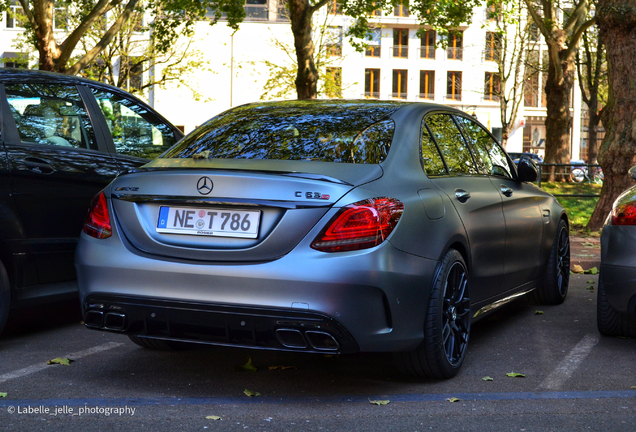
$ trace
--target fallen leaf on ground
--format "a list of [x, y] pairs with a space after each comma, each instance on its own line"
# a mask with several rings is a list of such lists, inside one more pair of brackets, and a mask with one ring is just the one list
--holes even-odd
[[[632, 386], [629, 388], [633, 389], [636, 389], [636, 386]], [[6, 392], [5, 395], [6, 397]]]
[[2, 398], [6, 398], [8, 394], [9, 393], [4, 392], [0, 392], [0, 397]]
[[248, 371], [253, 372], [257, 371], [257, 368], [252, 364], [252, 360], [251, 357], [249, 357], [247, 362], [245, 365], [241, 366], [236, 366], [235, 369], [237, 371]]
[[269, 370], [281, 370], [281, 371], [293, 369], [299, 369], [295, 366], [291, 366], [277, 365], [275, 366], [269, 366]]
[[243, 393], [249, 397], [257, 397], [262, 396], [261, 393], [257, 392], [247, 389], [245, 389]]
[[390, 400], [369, 400], [370, 403], [373, 404], [380, 406], [382, 405], [386, 405], [390, 403]]
[[594, 284], [595, 282], [595, 281], [591, 279], [586, 282], [589, 284]]
[[595, 244], [590, 242], [583, 242], [582, 245], [585, 246], [595, 246]]
[[594, 291], [594, 286], [591, 286], [591, 285], [587, 287], [587, 290]]
[[505, 375], [509, 377], [514, 377], [525, 378], [525, 374], [518, 373], [512, 372], [508, 373]]
[[595, 275], [599, 273], [597, 267], [593, 267], [590, 269], [585, 271], [586, 274], [590, 274]]
[[206, 419], [213, 420], [221, 420], [221, 417], [213, 415], [209, 415], [211, 416], [206, 416]]
[[461, 399], [454, 397], [450, 397], [452, 398], [447, 398], [446, 400], [453, 403], [456, 402], [462, 401], [461, 400]]
[[493, 378], [489, 376], [486, 376], [481, 379], [484, 381], [494, 381], [494, 379]]
[[574, 264], [571, 269], [571, 272], [576, 273], [584, 273], [584, 269], [580, 265], [576, 264]]
[[542, 315], [545, 313], [542, 311], [536, 310], [534, 314], [537, 315]]
[[47, 364], [48, 365], [57, 364], [66, 365], [68, 366], [73, 360], [67, 359], [69, 358], [63, 358], [59, 357], [48, 361]]

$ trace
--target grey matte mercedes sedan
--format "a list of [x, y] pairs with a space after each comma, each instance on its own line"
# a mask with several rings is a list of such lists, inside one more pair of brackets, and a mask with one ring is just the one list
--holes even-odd
[[318, 100], [251, 104], [234, 108], [209, 120], [155, 160], [113, 181], [92, 203], [75, 256], [85, 327], [128, 335], [133, 342], [146, 348], [171, 349], [184, 342], [252, 348], [339, 354], [380, 351], [394, 352], [398, 367], [409, 374], [442, 379], [457, 375], [466, 354], [472, 322], [510, 301], [529, 293], [542, 303], [557, 304], [565, 301], [569, 278], [569, 235], [567, 214], [553, 197], [530, 183], [538, 177], [535, 164], [523, 158], [517, 168], [488, 131], [472, 117], [460, 111], [436, 104], [372, 101]]

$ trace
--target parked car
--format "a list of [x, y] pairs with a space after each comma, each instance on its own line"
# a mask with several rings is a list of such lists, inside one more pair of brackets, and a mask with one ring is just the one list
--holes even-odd
[[511, 300], [533, 291], [541, 302], [556, 304], [565, 301], [569, 277], [568, 215], [553, 197], [528, 182], [535, 180], [538, 172], [532, 162], [524, 158], [517, 169], [486, 128], [461, 111], [436, 104], [331, 100], [250, 104], [232, 109], [208, 121], [154, 161], [115, 180], [94, 199], [75, 257], [84, 319], [88, 328], [125, 334], [134, 342], [146, 348], [169, 349], [182, 342], [333, 354], [378, 351], [396, 351], [399, 366], [414, 375], [447, 378], [457, 374], [466, 354], [472, 322]]
[[[636, 237], [636, 186], [632, 186], [624, 192], [616, 199], [603, 227], [601, 237], [601, 269], [599, 279], [597, 306], [597, 325], [600, 333], [610, 336], [636, 337], [636, 271], [636, 249], [633, 242]], [[632, 167], [629, 172], [630, 177], [636, 180], [636, 167]]]
[[19, 69], [0, 68], [0, 126], [2, 146], [0, 153], [0, 333], [4, 325], [10, 308], [38, 301], [50, 301], [78, 294], [73, 259], [75, 249], [92, 197], [123, 171], [140, 166], [167, 149], [183, 136], [181, 132], [141, 101], [120, 89], [89, 80], [66, 75]]
[[543, 162], [543, 158], [537, 154], [533, 153], [525, 152], [509, 152], [508, 154], [515, 164], [518, 164], [520, 158], [524, 156], [530, 158], [538, 164]]

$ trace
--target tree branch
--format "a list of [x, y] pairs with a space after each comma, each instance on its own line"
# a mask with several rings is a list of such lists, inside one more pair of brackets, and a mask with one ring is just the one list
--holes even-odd
[[68, 74], [76, 74], [87, 65], [94, 60], [97, 55], [109, 44], [118, 33], [123, 25], [127, 22], [135, 7], [138, 1], [139, 0], [129, 0], [129, 1], [124, 10], [96, 45], [72, 66], [66, 70]]
[[574, 51], [578, 49], [579, 40], [587, 29], [596, 23], [596, 17], [594, 17], [589, 20], [578, 27], [578, 28], [572, 36], [566, 52], [568, 57], [573, 55]]
[[95, 5], [91, 11], [68, 37], [64, 41], [61, 45], [61, 53], [58, 62], [66, 63], [80, 40], [92, 26], [95, 21], [101, 16], [106, 13], [106, 10], [108, 6], [109, 0], [99, 0], [99, 2]]

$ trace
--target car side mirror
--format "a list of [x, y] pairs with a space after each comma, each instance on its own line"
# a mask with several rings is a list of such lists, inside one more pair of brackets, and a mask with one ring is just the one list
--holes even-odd
[[636, 180], [636, 166], [633, 166], [633, 167], [628, 170], [630, 171], [628, 171], [631, 178]]
[[517, 166], [518, 175], [518, 179], [523, 182], [533, 182], [537, 180], [538, 176], [538, 169], [534, 161], [531, 158], [523, 156], [525, 157], [521, 157]]

